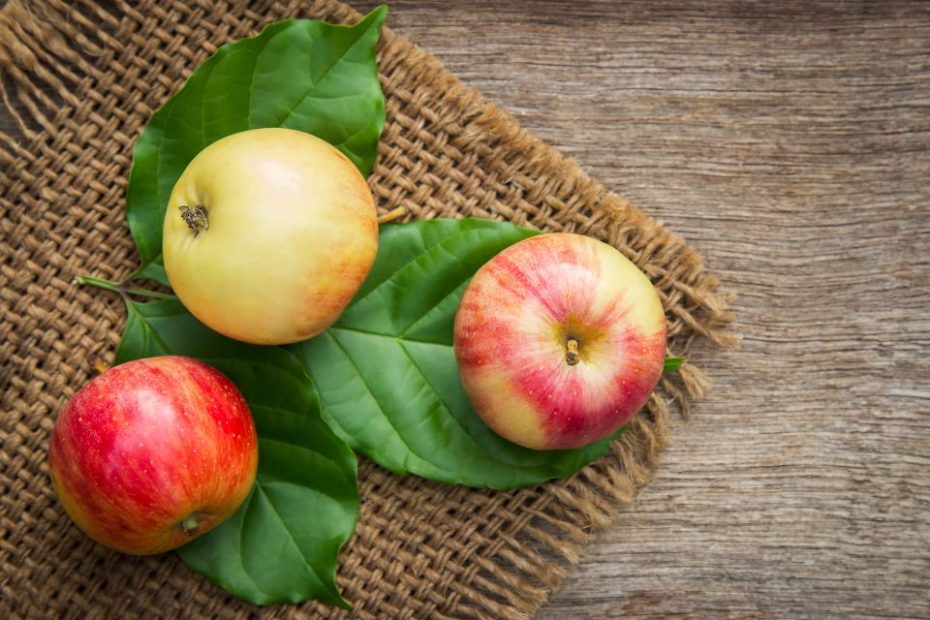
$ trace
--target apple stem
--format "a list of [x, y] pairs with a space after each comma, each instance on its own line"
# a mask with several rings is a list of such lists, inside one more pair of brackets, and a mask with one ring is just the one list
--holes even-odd
[[195, 237], [209, 228], [208, 213], [206, 208], [201, 205], [192, 208], [186, 205], [182, 205], [179, 209], [181, 212], [181, 217], [193, 232]]
[[104, 279], [83, 275], [79, 275], [74, 278], [74, 282], [80, 285], [84, 285], [91, 286], [111, 291], [116, 292], [125, 297], [127, 295], [134, 295], [156, 299], [173, 299], [172, 295], [149, 290], [124, 284], [118, 284]]
[[566, 361], [568, 365], [576, 365], [579, 361], [579, 344], [577, 339], [573, 337], [569, 337], [566, 342]]
[[180, 527], [183, 532], [188, 535], [191, 535], [195, 532], [199, 525], [196, 516], [193, 514], [186, 518], [180, 523]]

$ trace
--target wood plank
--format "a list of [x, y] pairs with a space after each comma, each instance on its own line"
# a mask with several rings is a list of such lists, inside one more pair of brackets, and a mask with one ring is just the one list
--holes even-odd
[[930, 317], [930, 10], [930, 5], [910, 3], [583, 2], [448, 3], [413, 0], [391, 3], [390, 25], [438, 55], [455, 74], [516, 114], [525, 126], [573, 157], [597, 179], [625, 195], [693, 243], [736, 294], [741, 349], [725, 353], [701, 347], [694, 356], [715, 381], [715, 389], [689, 420], [675, 424], [675, 438], [656, 479], [596, 542], [540, 615], [540, 619], [638, 617], [930, 617], [930, 362]]

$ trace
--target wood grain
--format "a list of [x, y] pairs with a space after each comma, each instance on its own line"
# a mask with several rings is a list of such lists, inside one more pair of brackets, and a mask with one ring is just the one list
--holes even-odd
[[515, 113], [526, 127], [577, 159], [597, 180], [622, 193], [694, 244], [737, 297], [736, 308], [742, 347], [729, 353], [700, 348], [693, 357], [713, 378], [716, 387], [689, 420], [680, 422], [657, 478], [594, 544], [563, 587], [538, 616], [543, 619], [643, 617], [770, 617], [777, 618], [930, 617], [930, 206], [930, 5], [913, 3], [578, 2], [452, 3], [416, 1], [391, 3], [390, 25], [439, 56], [453, 73]]
[[[911, 2], [498, 2], [450, 3], [433, 0], [392, 1], [389, 25], [438, 55], [461, 78], [516, 114], [526, 127], [569, 154], [603, 184], [625, 195], [698, 248], [736, 298], [741, 349], [724, 352], [701, 346], [692, 355], [716, 386], [690, 419], [676, 423], [674, 441], [655, 480], [596, 542], [538, 618], [930, 618], [930, 194], [930, 4]], [[0, 127], [11, 127], [10, 115], [1, 111]], [[355, 2], [361, 11], [375, 3]]]

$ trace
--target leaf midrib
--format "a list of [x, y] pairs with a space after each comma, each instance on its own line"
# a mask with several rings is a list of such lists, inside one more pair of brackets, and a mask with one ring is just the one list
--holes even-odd
[[136, 307], [136, 303], [128, 299], [126, 301], [127, 311], [137, 317], [141, 321], [144, 326], [144, 329], [150, 336], [166, 353], [171, 353], [172, 349], [167, 345], [155, 329], [149, 319], [141, 312]]
[[[316, 569], [312, 567], [304, 555], [303, 551], [294, 539], [284, 520], [271, 498], [264, 489], [261, 484], [257, 484], [256, 488], [264, 497], [284, 531], [288, 533], [287, 539], [296, 551], [303, 564], [322, 588], [332, 594], [330, 590], [326, 585], [325, 580], [321, 578]], [[337, 594], [337, 598], [342, 598]]]
[[454, 415], [451, 408], [442, 398], [441, 393], [432, 382], [401, 341], [399, 345], [410, 362], [424, 380], [430, 387], [436, 396], [437, 400], [448, 414], [456, 423], [466, 437], [470, 439], [478, 449], [489, 456], [492, 461], [506, 465], [508, 468], [530, 472], [539, 471], [539, 466], [525, 466], [509, 462], [500, 458], [494, 453], [490, 452], [480, 441], [473, 436], [467, 426], [460, 420], [458, 416]]
[[[259, 443], [270, 443], [293, 448], [319, 456], [324, 460], [331, 464], [336, 470], [342, 474], [346, 481], [353, 485], [356, 483], [354, 476], [350, 475], [345, 469], [342, 463], [320, 451], [304, 446], [292, 443], [286, 440], [266, 437], [259, 437]], [[271, 477], [272, 481], [290, 484], [301, 487], [301, 483], [286, 480], [281, 478]], [[312, 490], [328, 497], [333, 497], [319, 491], [314, 487], [303, 485], [302, 488]]]
[[[335, 335], [330, 334], [330, 337], [354, 369], [358, 376], [362, 378], [362, 383], [368, 393], [375, 402], [383, 417], [396, 435], [407, 449], [409, 453], [419, 459], [426, 465], [441, 471], [454, 472], [443, 467], [438, 466], [422, 455], [413, 450], [404, 437], [400, 432], [391, 417], [384, 415], [382, 406], [380, 401], [374, 393], [369, 383], [365, 380], [365, 376], [357, 364], [355, 360]], [[410, 471], [405, 466], [404, 471]]]
[[[307, 99], [312, 97], [314, 92], [327, 78], [335, 66], [344, 60], [347, 54], [352, 51], [371, 29], [370, 22], [366, 27], [352, 43], [346, 48], [342, 52], [322, 73], [318, 81], [312, 83], [310, 87], [290, 109], [286, 111], [283, 117], [272, 126], [280, 127], [293, 116], [295, 111], [300, 108]], [[281, 33], [277, 33], [272, 38], [276, 37]], [[281, 31], [286, 32], [287, 28]], [[356, 30], [350, 27], [350, 30]]]
[[[451, 235], [444, 237], [433, 243], [424, 246], [422, 250], [412, 257], [396, 267], [390, 276], [379, 282], [362, 296], [354, 300], [347, 310], [349, 312], [360, 303], [367, 302], [371, 296], [382, 290], [384, 286], [396, 285], [397, 280], [403, 278], [402, 274], [438, 249], [442, 249], [448, 251], [447, 246], [460, 240], [475, 236], [480, 238], [488, 234], [488, 228], [484, 225], [479, 224], [477, 220], [467, 220], [473, 221], [474, 225], [464, 230], [460, 229]], [[414, 328], [431, 312], [459, 290], [463, 283], [472, 276], [456, 281], [454, 286], [437, 302], [415, 317], [412, 322], [402, 329], [401, 337]], [[427, 344], [439, 344], [413, 339], [408, 340], [415, 342], [423, 342]], [[377, 332], [368, 332], [377, 335], [393, 336], [393, 334], [381, 334]], [[338, 322], [335, 327], [341, 327]]]
[[[257, 591], [263, 595], [267, 601], [274, 598], [273, 594], [263, 589], [247, 567], [245, 561], [245, 554], [243, 551], [243, 543], [245, 536], [245, 522], [248, 516], [249, 511], [252, 507], [254, 502], [255, 492], [248, 497], [248, 504], [245, 508], [242, 525], [239, 529], [238, 544], [239, 551], [236, 555], [239, 560], [239, 564], [243, 573], [253, 585]], [[256, 490], [258, 486], [256, 483]]]
[[[452, 414], [451, 409], [442, 399], [439, 392], [420, 367], [403, 344], [405, 340], [396, 336], [343, 328], [330, 328], [330, 331], [335, 330], [353, 331], [367, 335], [394, 340], [410, 362], [412, 366], [436, 396], [436, 400], [445, 412], [471, 441], [476, 446], [494, 462], [502, 464], [509, 468], [521, 471], [537, 473], [546, 469], [539, 466], [524, 466], [500, 459], [497, 455], [489, 451], [473, 436], [469, 430], [458, 417]], [[405, 438], [394, 424], [393, 419], [384, 413], [383, 406], [372, 391], [370, 385], [365, 379], [365, 375], [358, 366], [351, 355], [337, 338], [333, 336], [334, 341], [349, 361], [358, 374], [369, 393], [375, 400], [382, 414], [397, 436], [412, 454], [426, 463], [435, 468], [455, 474], [459, 470], [451, 470], [434, 462], [413, 450]], [[405, 341], [435, 346], [451, 348], [450, 345], [410, 339]]]

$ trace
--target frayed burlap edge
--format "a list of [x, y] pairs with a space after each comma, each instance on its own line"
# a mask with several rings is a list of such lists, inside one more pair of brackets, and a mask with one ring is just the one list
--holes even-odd
[[[729, 296], [719, 291], [717, 279], [705, 271], [699, 256], [689, 246], [622, 198], [593, 181], [573, 162], [520, 127], [518, 122], [447, 72], [436, 58], [386, 28], [379, 51], [382, 73], [390, 74], [398, 63], [416, 74], [416, 82], [448, 107], [456, 109], [461, 120], [455, 126], [445, 127], [458, 149], [510, 165], [515, 182], [534, 177], [556, 179], [560, 191], [575, 196], [570, 218], [546, 214], [546, 196], [524, 197], [527, 204], [495, 205], [496, 215], [524, 225], [532, 213], [533, 225], [553, 230], [568, 230], [584, 233], [599, 227], [599, 234], [639, 265], [655, 283], [670, 317], [670, 342], [684, 353], [693, 337], [704, 337], [722, 346], [732, 346], [736, 340], [723, 329], [730, 320]], [[566, 482], [549, 487], [550, 495], [526, 510], [520, 532], [523, 540], [501, 539], [486, 555], [473, 558], [477, 568], [469, 585], [451, 587], [464, 602], [445, 611], [453, 615], [484, 615], [516, 619], [532, 614], [565, 577], [563, 561], [578, 562], [583, 547], [648, 480], [657, 465], [659, 453], [669, 440], [668, 423], [671, 405], [687, 413], [692, 402], [703, 395], [708, 383], [699, 369], [687, 362], [675, 378], [663, 378], [660, 389], [624, 436], [612, 446], [613, 459], [602, 459]], [[70, 6], [61, 0], [34, 1], [12, 0], [0, 13], [0, 98], [13, 116], [20, 132], [16, 137], [0, 133], [0, 163], [8, 170], [19, 160], [34, 161], [37, 149], [92, 89], [96, 58], [102, 56], [121, 21], [114, 13], [88, 0]], [[359, 14], [343, 5], [322, 0], [307, 12], [333, 21], [352, 22]], [[6, 387], [17, 369], [4, 365], [0, 381]], [[413, 216], [419, 215], [414, 193], [407, 205]], [[12, 278], [0, 273], [0, 283], [5, 289]], [[136, 10], [125, 3], [118, 10], [129, 13]], [[265, 15], [256, 9], [256, 22]], [[10, 311], [4, 298], [4, 313]]]

